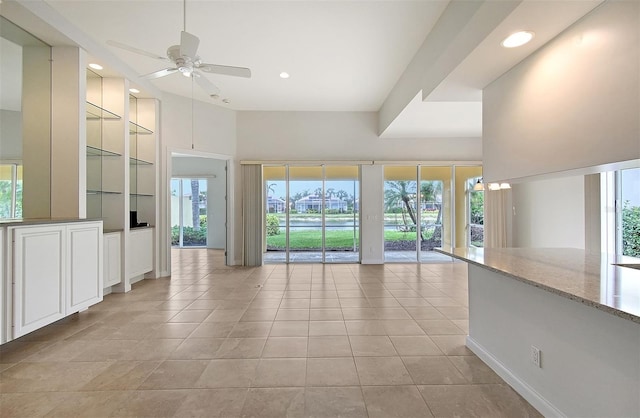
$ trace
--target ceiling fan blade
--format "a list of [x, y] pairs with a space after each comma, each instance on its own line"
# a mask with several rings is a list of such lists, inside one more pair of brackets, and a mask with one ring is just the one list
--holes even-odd
[[112, 40], [108, 40], [106, 43], [109, 45], [135, 53], [146, 56], [156, 59], [163, 60], [168, 60], [167, 57], [156, 54], [140, 49]]
[[251, 76], [251, 71], [249, 68], [230, 66], [201, 63], [196, 67], [200, 70], [209, 73], [219, 74], [239, 77], [250, 78]]
[[181, 31], [180, 55], [185, 56], [192, 58], [196, 57], [198, 47], [200, 42], [198, 37], [185, 31]]
[[192, 76], [196, 83], [209, 95], [217, 95], [220, 93], [220, 89], [208, 80], [204, 75], [194, 72]]
[[167, 68], [162, 70], [161, 70], [150, 73], [145, 75], [142, 75], [139, 77], [149, 79], [154, 79], [167, 76], [179, 70], [177, 69], [179, 68]]

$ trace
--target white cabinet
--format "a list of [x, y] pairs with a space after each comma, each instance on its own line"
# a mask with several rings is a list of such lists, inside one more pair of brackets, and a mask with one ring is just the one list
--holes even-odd
[[103, 271], [104, 277], [104, 288], [106, 288], [120, 283], [122, 279], [121, 268], [121, 232], [104, 233], [104, 267]]
[[5, 278], [7, 277], [5, 270], [6, 266], [5, 257], [5, 228], [0, 226], [0, 344], [4, 343], [8, 340], [7, 329], [10, 329], [10, 323], [8, 323], [10, 316], [7, 311], [8, 307], [10, 301], [7, 300], [7, 296], [10, 295], [11, 286]]
[[11, 261], [10, 273], [13, 285], [12, 312], [12, 321], [13, 331], [9, 337], [19, 337], [101, 301], [103, 296], [103, 274], [102, 221], [74, 223], [8, 227], [6, 244], [10, 246], [11, 255], [6, 259]]
[[21, 336], [60, 319], [64, 317], [66, 312], [65, 291], [65, 249], [66, 227], [62, 225], [49, 225], [47, 226], [17, 227], [8, 229], [13, 233], [13, 279], [14, 289], [13, 312], [13, 334], [14, 338]]
[[66, 228], [67, 261], [66, 310], [67, 315], [87, 308], [103, 299], [103, 230], [101, 222], [83, 222], [74, 224], [69, 224]]
[[[143, 274], [153, 270], [153, 251], [154, 247], [153, 232], [154, 232], [153, 228], [140, 228], [142, 229], [132, 230], [129, 233], [129, 254], [127, 258], [128, 267], [127, 271], [129, 279], [142, 278]], [[136, 281], [132, 279], [132, 283]]]

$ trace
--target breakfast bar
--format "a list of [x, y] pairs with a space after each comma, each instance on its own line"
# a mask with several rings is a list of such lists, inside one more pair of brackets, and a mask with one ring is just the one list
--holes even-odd
[[545, 416], [640, 416], [640, 271], [635, 264], [626, 264], [605, 254], [589, 254], [583, 250], [563, 248], [505, 248], [499, 249], [458, 248], [441, 252], [468, 263], [469, 293], [469, 333], [466, 345]]

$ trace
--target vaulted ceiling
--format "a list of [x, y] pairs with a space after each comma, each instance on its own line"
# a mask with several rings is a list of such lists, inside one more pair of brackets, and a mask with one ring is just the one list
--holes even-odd
[[[118, 59], [119, 69], [126, 68], [128, 77], [144, 91], [146, 86], [239, 110], [294, 111], [379, 111], [381, 137], [480, 137], [482, 91], [484, 87], [598, 5], [603, 0], [544, 0], [462, 1], [458, 0], [388, 1], [244, 1], [186, 0], [186, 15], [183, 1], [55, 0], [32, 0], [24, 3], [26, 8], [53, 24], [75, 42], [82, 44], [72, 35], [81, 31], [89, 42], [84, 46], [94, 59], [106, 65], [106, 72], [112, 71], [109, 64]], [[214, 101], [188, 78], [175, 74], [148, 82], [139, 80], [136, 75], [149, 73], [167, 67], [170, 63], [111, 46], [106, 41], [117, 41], [164, 57], [167, 47], [178, 43], [186, 20], [186, 30], [200, 38], [198, 55], [207, 63], [248, 67], [253, 71], [250, 79], [210, 74], [205, 76], [221, 90], [220, 99]], [[499, 44], [510, 33], [523, 29], [535, 31], [535, 39], [524, 47], [508, 50]], [[281, 72], [290, 73], [290, 79], [279, 78]], [[229, 98], [229, 104], [221, 103], [221, 98]]]

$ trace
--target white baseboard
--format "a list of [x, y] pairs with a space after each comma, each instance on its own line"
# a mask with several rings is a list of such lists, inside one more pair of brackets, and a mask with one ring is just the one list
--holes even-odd
[[520, 395], [542, 414], [546, 417], [565, 417], [567, 416], [544, 398], [534, 389], [515, 375], [481, 345], [477, 343], [469, 336], [466, 336], [466, 346], [473, 352]]
[[135, 276], [130, 278], [130, 284], [134, 284], [143, 280], [145, 279], [144, 274], [140, 274], [142, 275]]
[[384, 259], [362, 259], [361, 262], [361, 264], [385, 264]]

